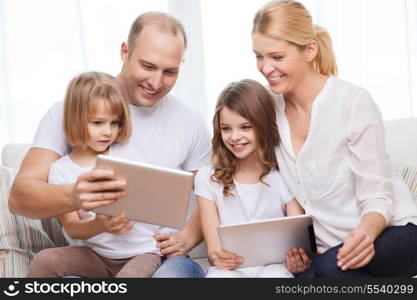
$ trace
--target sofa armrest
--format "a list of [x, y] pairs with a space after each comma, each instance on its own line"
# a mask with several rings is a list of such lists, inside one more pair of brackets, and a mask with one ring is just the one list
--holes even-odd
[[61, 226], [58, 218], [53, 218], [41, 220], [32, 219], [12, 214], [9, 210], [8, 205], [8, 196], [17, 171], [1, 164], [0, 169], [0, 264], [0, 277], [25, 277], [30, 262], [34, 255], [42, 249], [68, 245], [63, 235]]

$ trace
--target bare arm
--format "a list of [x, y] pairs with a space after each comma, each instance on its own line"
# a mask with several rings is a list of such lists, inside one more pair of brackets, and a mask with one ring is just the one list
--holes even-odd
[[198, 204], [200, 212], [201, 224], [202, 229], [207, 248], [209, 252], [212, 250], [221, 248], [221, 244], [218, 235], [217, 231], [217, 227], [220, 223], [217, 208], [214, 202], [206, 199], [202, 197], [197, 196]]
[[203, 235], [202, 237], [200, 218], [198, 208], [196, 208], [193, 213], [189, 220], [185, 226], [182, 230], [176, 233], [162, 233], [156, 234], [154, 238], [157, 242], [156, 246], [161, 249], [161, 254], [168, 256], [186, 255], [190, 251], [197, 245], [202, 241]]
[[66, 214], [59, 217], [62, 224], [65, 230], [71, 238], [76, 239], [84, 240], [105, 232], [116, 234], [122, 234], [131, 229], [134, 223], [134, 222], [125, 220], [125, 215], [122, 213], [114, 217], [97, 214], [95, 219], [87, 221], [82, 221], [76, 211]]
[[126, 182], [114, 181], [114, 175], [112, 171], [102, 170], [95, 170], [80, 175], [75, 184], [53, 185], [48, 184], [48, 176], [50, 167], [53, 162], [61, 157], [53, 151], [41, 148], [32, 148], [26, 155], [23, 161], [12, 188], [9, 199], [9, 208], [12, 213], [33, 218], [46, 218], [54, 216], [62, 215], [80, 208], [85, 210], [89, 210], [110, 204], [126, 194], [125, 190], [126, 186]]
[[61, 157], [55, 152], [50, 150], [39, 148], [31, 148], [26, 155], [14, 182], [9, 198], [9, 208], [11, 212], [20, 215], [33, 218], [45, 218], [64, 214], [70, 211], [74, 210], [71, 200], [70, 193], [74, 185], [65, 185], [55, 186], [47, 184], [50, 165]]
[[203, 239], [203, 235], [201, 229], [201, 223], [200, 218], [199, 209], [197, 206], [191, 217], [184, 228], [183, 228], [182, 232], [187, 238], [187, 252], [191, 251], [194, 247], [198, 245]]
[[209, 200], [202, 197], [197, 196], [200, 211], [201, 221], [202, 228], [208, 251], [208, 258], [211, 264], [215, 265], [218, 269], [234, 269], [240, 265], [243, 261], [241, 257], [239, 257], [235, 254], [222, 249], [219, 237], [217, 231], [217, 227], [220, 223], [217, 208], [214, 202]]
[[[302, 248], [292, 248], [288, 250], [285, 259], [285, 265], [289, 271], [295, 274], [302, 272], [309, 268], [311, 265], [311, 260]], [[301, 215], [305, 213], [304, 209], [301, 206], [297, 200], [294, 198], [286, 204], [286, 208], [287, 216], [292, 216]]]
[[[168, 234], [160, 233], [155, 235], [155, 239], [157, 242], [156, 246], [161, 249], [161, 253], [166, 256], [186, 255], [190, 251], [202, 241], [203, 235], [201, 229], [200, 215], [199, 210], [197, 206], [192, 215], [183, 229], [177, 233], [166, 233]], [[192, 171], [193, 174], [196, 175], [197, 171]]]
[[295, 198], [294, 198], [286, 204], [286, 208], [287, 216], [290, 216], [301, 215], [305, 213], [304, 209], [301, 206]]

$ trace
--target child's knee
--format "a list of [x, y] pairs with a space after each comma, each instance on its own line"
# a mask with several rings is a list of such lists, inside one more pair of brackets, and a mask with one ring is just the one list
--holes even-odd
[[42, 250], [38, 253], [35, 256], [32, 260], [29, 268], [27, 276], [30, 277], [43, 277], [49, 274], [49, 269], [54, 266], [59, 265], [60, 258], [55, 248], [50, 249], [46, 249]]
[[59, 255], [57, 255], [57, 253], [56, 249], [52, 248], [48, 249], [44, 249], [37, 253], [33, 259], [31, 264], [47, 264], [47, 265], [51, 264], [55, 264], [59, 263]]

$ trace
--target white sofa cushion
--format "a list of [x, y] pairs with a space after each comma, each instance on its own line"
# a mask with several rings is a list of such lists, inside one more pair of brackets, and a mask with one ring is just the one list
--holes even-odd
[[18, 170], [23, 159], [25, 155], [29, 149], [31, 145], [32, 144], [16, 143], [12, 143], [4, 146], [2, 150], [1, 160], [3, 165], [13, 169]]
[[389, 120], [384, 122], [386, 147], [386, 150], [391, 159], [391, 161], [397, 164], [417, 166], [417, 118], [404, 118], [406, 119]]

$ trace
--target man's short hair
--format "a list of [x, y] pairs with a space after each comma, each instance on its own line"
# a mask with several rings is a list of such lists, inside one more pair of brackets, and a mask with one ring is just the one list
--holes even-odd
[[129, 56], [133, 51], [135, 44], [136, 39], [145, 26], [149, 25], [153, 25], [158, 27], [162, 32], [170, 33], [175, 36], [179, 34], [183, 35], [184, 44], [184, 48], [188, 47], [187, 46], [187, 38], [184, 27], [180, 21], [174, 17], [166, 13], [160, 12], [146, 12], [137, 17], [131, 26], [130, 31], [128, 37], [128, 42]]

